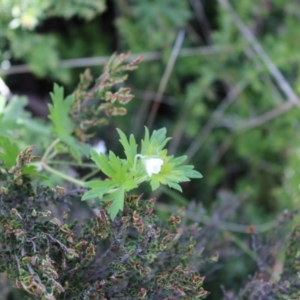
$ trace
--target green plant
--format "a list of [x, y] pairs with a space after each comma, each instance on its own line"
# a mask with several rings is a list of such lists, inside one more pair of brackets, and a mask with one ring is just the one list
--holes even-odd
[[[203, 299], [209, 294], [202, 287], [204, 278], [195, 267], [206, 261], [193, 249], [197, 242], [193, 237], [200, 229], [196, 226], [180, 227], [181, 219], [180, 214], [169, 217], [167, 224], [158, 219], [154, 212], [155, 199], [144, 200], [142, 196], [131, 191], [145, 181], [149, 181], [153, 191], [163, 184], [181, 191], [180, 182], [202, 177], [191, 165], [181, 166], [186, 157], [168, 156], [165, 146], [168, 141], [165, 129], [156, 130], [150, 135], [146, 128], [139, 153], [137, 153], [137, 142], [132, 134], [128, 140], [123, 131], [117, 130], [127, 159], [121, 159], [111, 151], [107, 156], [92, 149], [91, 156], [95, 164], [86, 163], [88, 141], [93, 135], [98, 126], [103, 126], [103, 122], [87, 122], [91, 116], [95, 119], [104, 114], [108, 117], [127, 111], [117, 106], [126, 104], [132, 97], [129, 88], [120, 87], [117, 91], [110, 91], [116, 84], [125, 81], [124, 71], [135, 69], [139, 59], [130, 63], [124, 63], [126, 56], [113, 56], [104, 69], [104, 73], [91, 88], [92, 79], [89, 73], [85, 72], [77, 89], [72, 95], [65, 97], [63, 88], [55, 85], [51, 94], [52, 102], [49, 106], [50, 131], [49, 144], [45, 149], [37, 149], [41, 157], [33, 154], [34, 146], [28, 146], [21, 152], [18, 143], [14, 141], [14, 135], [19, 129], [16, 122], [7, 122], [10, 103], [4, 102], [0, 121], [11, 128], [11, 132], [0, 136], [0, 270], [15, 282], [15, 287], [38, 299], [118, 299], [119, 297], [145, 299], [174, 299], [180, 297], [188, 299]], [[75, 205], [80, 200], [90, 200], [99, 197], [105, 204], [94, 204], [95, 212], [80, 223], [76, 220], [67, 218], [72, 203]], [[99, 170], [110, 178], [104, 180], [92, 180], [87, 182], [71, 176], [68, 172], [71, 166], [88, 167], [92, 170], [89, 176], [94, 176]], [[47, 175], [56, 175], [61, 185], [51, 189], [43, 181]], [[64, 214], [52, 216], [53, 205], [64, 210]], [[74, 190], [65, 188], [66, 180], [80, 187]], [[23, 118], [31, 116], [19, 112]], [[197, 263], [192, 267], [192, 261]], [[85, 187], [91, 188], [88, 192]]]
[[111, 201], [108, 211], [113, 220], [119, 210], [123, 211], [124, 199], [125, 194], [136, 188], [144, 181], [149, 181], [153, 191], [163, 184], [182, 192], [179, 182], [189, 181], [189, 178], [202, 178], [201, 174], [193, 169], [191, 165], [180, 166], [186, 159], [184, 156], [176, 158], [173, 156], [167, 156], [167, 150], [162, 150], [169, 139], [165, 137], [166, 129], [155, 130], [150, 137], [149, 132], [146, 127], [145, 138], [142, 140], [141, 153], [137, 155], [137, 145], [133, 134], [128, 140], [123, 132], [118, 130], [120, 141], [123, 145], [126, 156], [126, 160], [122, 160], [112, 152], [109, 153], [108, 157], [102, 153], [98, 154], [95, 150], [91, 150], [91, 155], [93, 160], [103, 173], [104, 173], [110, 178], [106, 180], [93, 180], [84, 185], [92, 189], [83, 195], [83, 200], [92, 199], [96, 197], [101, 198], [104, 202]]

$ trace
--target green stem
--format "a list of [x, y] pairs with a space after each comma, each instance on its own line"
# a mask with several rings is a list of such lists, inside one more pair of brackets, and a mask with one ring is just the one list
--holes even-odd
[[45, 164], [49, 155], [51, 151], [60, 140], [59, 139], [55, 139], [49, 146], [46, 150], [43, 156], [42, 155], [41, 163], [44, 164]]
[[83, 181], [86, 181], [93, 176], [99, 172], [101, 171], [99, 169], [95, 169], [97, 170], [94, 170], [83, 177], [82, 178]]
[[64, 174], [64, 173], [58, 171], [52, 168], [46, 164], [44, 163], [42, 163], [42, 167], [49, 172], [62, 178], [77, 185], [84, 187], [85, 186], [85, 182], [81, 181]]
[[83, 163], [70, 162], [62, 161], [60, 161], [52, 160], [48, 162], [49, 164], [60, 165], [66, 165], [82, 167], [94, 168], [98, 168], [95, 164]]
[[134, 162], [133, 169], [135, 172], [136, 168], [136, 164], [137, 158], [143, 158], [144, 156], [140, 154], [136, 154], [134, 158]]

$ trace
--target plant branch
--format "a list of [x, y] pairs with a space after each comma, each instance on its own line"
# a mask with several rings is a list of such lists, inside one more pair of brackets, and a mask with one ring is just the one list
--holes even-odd
[[[102, 65], [107, 62], [110, 58], [110, 56], [101, 56], [97, 57], [92, 57], [72, 59], [61, 60], [59, 63], [59, 67], [64, 69], [73, 68], [83, 68], [97, 66]], [[207, 46], [188, 48], [181, 49], [178, 55], [180, 57], [186, 57], [204, 55], [204, 56], [227, 52], [231, 51], [235, 47], [231, 45], [219, 47], [213, 46]], [[160, 60], [163, 56], [163, 52], [148, 52], [144, 53], [138, 53], [129, 55], [126, 59], [127, 62], [135, 60], [138, 56], [143, 56], [143, 62], [148, 61], [153, 61]], [[32, 73], [30, 67], [26, 64], [12, 66], [6, 70], [0, 69], [0, 74], [5, 75], [17, 74], [22, 73]]]
[[250, 30], [242, 21], [230, 4], [228, 0], [219, 0], [219, 2], [223, 7], [227, 9], [229, 13], [237, 27], [244, 37], [249, 43], [253, 48], [254, 50], [264, 63], [278, 85], [281, 90], [286, 96], [290, 102], [291, 102], [299, 108], [300, 108], [300, 101], [298, 97], [288, 82], [279, 70], [266, 53], [257, 40]]
[[98, 167], [94, 164], [88, 163], [79, 163], [68, 161], [58, 161], [52, 160], [48, 162], [49, 164], [58, 165], [67, 165], [81, 167], [93, 168], [97, 168]]
[[248, 81], [241, 80], [230, 92], [229, 92], [216, 110], [212, 113], [211, 117], [199, 134], [194, 140], [184, 154], [188, 156], [187, 162], [191, 160], [192, 158], [199, 150], [208, 137], [211, 132], [215, 127], [216, 126], [226, 110], [237, 98], [240, 94], [245, 88], [248, 84]]
[[[215, 121], [219, 121], [227, 108], [236, 100], [239, 95], [252, 80], [257, 77], [259, 73], [263, 72], [265, 70], [260, 65], [252, 75], [239, 82], [233, 89], [229, 91], [225, 98], [216, 110], [212, 115], [210, 119], [205, 125], [199, 134], [195, 138], [190, 146], [185, 153], [188, 157], [187, 163], [197, 153], [207, 139], [212, 130], [218, 125], [218, 122], [214, 122], [213, 120], [215, 117]], [[255, 118], [240, 124], [236, 126], [236, 131], [244, 130], [260, 126], [269, 121], [287, 112], [294, 107], [294, 103], [290, 101], [286, 101], [286, 102], [277, 107], [270, 111]], [[278, 60], [277, 63], [278, 65], [282, 65], [287, 63], [287, 61], [292, 62], [298, 61], [300, 57], [297, 53], [295, 56]]]
[[268, 112], [257, 117], [241, 123], [235, 130], [245, 130], [253, 128], [260, 126], [269, 121], [287, 112], [292, 108], [294, 107], [294, 103], [288, 101], [277, 107], [269, 111]]
[[49, 146], [46, 150], [43, 156], [42, 155], [41, 163], [44, 164], [45, 164], [50, 153], [55, 146], [60, 140], [59, 139], [55, 139]]
[[148, 119], [147, 126], [150, 130], [151, 129], [162, 98], [173, 69], [179, 53], [181, 47], [184, 40], [185, 33], [184, 30], [180, 30], [178, 33], [171, 55], [168, 62], [164, 73], [159, 85], [158, 90], [154, 99], [154, 102]]
[[[202, 214], [199, 217], [199, 212], [195, 212], [186, 216], [188, 219], [197, 222], [207, 225], [211, 225], [215, 226], [220, 229], [232, 232], [243, 233], [247, 233], [251, 224], [247, 225], [234, 223], [232, 222], [224, 221], [217, 219], [211, 218]], [[274, 220], [258, 225], [254, 225], [256, 233], [260, 233], [264, 232], [269, 231], [275, 228], [280, 224], [280, 220]], [[172, 206], [167, 204], [157, 203], [156, 208], [160, 211], [171, 213], [172, 213]], [[174, 206], [174, 210], [179, 208], [176, 206]]]
[[68, 181], [80, 186], [85, 187], [85, 183], [82, 181], [78, 180], [63, 173], [52, 168], [46, 164], [44, 163], [42, 163], [42, 168], [53, 174], [58, 176]]
[[211, 41], [211, 30], [207, 16], [205, 15], [203, 6], [202, 1], [198, 0], [190, 0], [191, 6], [192, 6], [195, 13], [195, 16], [197, 20], [201, 27], [204, 38], [206, 43], [210, 43]]

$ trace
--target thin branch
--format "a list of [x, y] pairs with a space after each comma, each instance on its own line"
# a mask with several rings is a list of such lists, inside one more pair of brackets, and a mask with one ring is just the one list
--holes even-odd
[[222, 291], [223, 295], [225, 298], [225, 300], [232, 300], [232, 299], [231, 295], [229, 295], [227, 295], [230, 294], [230, 291], [228, 294], [227, 293], [227, 292], [224, 286], [222, 284], [220, 287]]
[[[151, 105], [151, 100], [152, 102], [155, 97], [155, 93], [157, 93], [155, 91], [152, 95], [148, 94], [145, 94], [142, 98], [141, 105], [140, 105], [135, 118], [132, 118], [132, 122], [131, 129], [132, 132], [136, 137], [139, 133], [140, 135], [140, 129], [143, 128], [143, 125], [146, 124], [148, 113], [150, 109]], [[152, 81], [148, 83], [148, 88], [151, 88], [153, 85]]]
[[[133, 87], [131, 89], [134, 95], [135, 95], [138, 97], [143, 98], [143, 100], [147, 101], [151, 101], [151, 102], [155, 101], [156, 92], [155, 91], [147, 90], [140, 90]], [[162, 96], [161, 103], [163, 103], [167, 105], [174, 105], [175, 103], [175, 97], [169, 96], [170, 95], [165, 95], [163, 94]]]
[[172, 138], [169, 144], [168, 149], [168, 153], [173, 154], [175, 154], [178, 147], [180, 143], [181, 142], [185, 127], [186, 127], [186, 114], [182, 114], [181, 118], [177, 121], [174, 129], [172, 133]]
[[203, 5], [201, 1], [199, 0], [190, 0], [192, 6], [195, 13], [195, 16], [201, 27], [203, 35], [205, 39], [206, 43], [210, 44], [211, 37], [210, 39], [211, 34], [211, 30], [206, 14], [205, 16]]
[[237, 27], [244, 37], [249, 43], [253, 48], [254, 50], [264, 63], [276, 82], [283, 93], [285, 94], [289, 101], [296, 105], [300, 108], [300, 101], [298, 97], [288, 82], [282, 74], [263, 49], [255, 37], [250, 30], [242, 21], [230, 4], [228, 0], [219, 0], [219, 2], [223, 7], [227, 9]]
[[290, 100], [277, 107], [269, 111], [268, 112], [257, 117], [244, 122], [240, 125], [239, 124], [235, 130], [244, 130], [254, 128], [260, 126], [269, 121], [287, 112], [294, 107], [294, 102], [293, 104]]
[[215, 127], [216, 126], [226, 110], [237, 98], [242, 91], [244, 90], [248, 83], [249, 82], [241, 80], [230, 92], [229, 92], [219, 106], [213, 113], [211, 117], [199, 134], [194, 140], [184, 154], [188, 156], [188, 161], [192, 159], [192, 158], [199, 150], [211, 132]]
[[158, 90], [154, 99], [154, 102], [148, 119], [147, 126], [150, 129], [152, 126], [157, 112], [162, 98], [173, 69], [176, 61], [183, 42], [185, 34], [184, 30], [180, 30], [178, 33], [171, 55], [167, 64], [166, 68], [159, 85]]
[[[70, 68], [90, 67], [102, 65], [109, 60], [110, 56], [100, 56], [98, 57], [89, 57], [85, 58], [71, 59], [61, 60], [59, 63], [59, 68], [67, 69]], [[180, 57], [186, 57], [204, 55], [212, 55], [231, 51], [235, 47], [231, 46], [220, 47], [212, 46], [207, 46], [181, 49], [178, 55]], [[134, 60], [139, 56], [143, 56], [143, 62], [160, 60], [163, 56], [162, 52], [148, 52], [146, 53], [142, 53], [132, 54], [127, 57], [126, 62]], [[8, 75], [22, 73], [30, 73], [32, 72], [29, 66], [25, 64], [21, 65], [17, 65], [13, 66], [6, 70], [0, 69], [0, 75]]]
[[[260, 126], [269, 121], [289, 111], [295, 104], [300, 107], [300, 102], [297, 96], [289, 84], [264, 51], [251, 32], [242, 22], [230, 5], [227, 0], [219, 0], [219, 2], [229, 10], [235, 23], [246, 39], [252, 46], [256, 53], [258, 54], [277, 83], [282, 92], [287, 96], [288, 101], [260, 116], [246, 121], [238, 126], [235, 130], [244, 130]], [[185, 153], [188, 157], [188, 161], [197, 153], [211, 132], [217, 125], [224, 112], [237, 97], [248, 83], [245, 81], [241, 81], [226, 97], [226, 98], [214, 112], [209, 120], [190, 146]]]
[[62, 249], [66, 252], [69, 253], [69, 251], [67, 247], [57, 239], [52, 236], [51, 234], [46, 233], [45, 235], [48, 237], [54, 242], [58, 244], [59, 244], [59, 245], [61, 248]]
[[[245, 233], [249, 231], [249, 226], [254, 226], [256, 233], [260, 233], [269, 231], [275, 228], [280, 224], [281, 220], [279, 219], [274, 220], [261, 224], [253, 225], [255, 224], [244, 225], [246, 224], [239, 224], [231, 222], [221, 220], [217, 218], [210, 217], [203, 214], [199, 215], [199, 211], [194, 211], [187, 215], [186, 214], [186, 218], [193, 221], [207, 225], [215, 226], [216, 228], [232, 232]], [[158, 204], [157, 202], [156, 207], [157, 209], [164, 212], [171, 213], [179, 207], [163, 204]]]

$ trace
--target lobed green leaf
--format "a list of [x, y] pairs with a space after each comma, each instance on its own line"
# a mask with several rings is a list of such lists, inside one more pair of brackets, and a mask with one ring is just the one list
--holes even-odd
[[111, 193], [104, 198], [104, 201], [111, 201], [112, 199], [112, 202], [109, 207], [108, 210], [109, 215], [111, 216], [112, 220], [114, 220], [119, 211], [122, 211], [124, 207], [124, 200], [125, 194], [124, 196], [125, 190], [122, 188], [120, 188], [115, 191], [116, 192]]
[[117, 129], [120, 139], [120, 141], [124, 149], [125, 154], [127, 158], [127, 160], [130, 166], [133, 166], [136, 154], [137, 154], [137, 146], [136, 141], [133, 135], [131, 133], [129, 140], [129, 142], [125, 134], [119, 129]]
[[101, 153], [98, 153], [93, 149], [90, 150], [92, 160], [93, 160], [103, 173], [107, 175], [108, 177], [113, 178], [113, 177], [115, 173], [109, 162], [109, 161], [105, 154]]
[[70, 108], [71, 110], [71, 105], [73, 100], [73, 96], [70, 96], [64, 99], [64, 91], [63, 87], [60, 87], [55, 83], [53, 93], [49, 93], [52, 99], [52, 104], [48, 105], [50, 113], [48, 117], [52, 122], [54, 126], [53, 132], [61, 139], [67, 136], [70, 136], [73, 130], [74, 126], [69, 116]]
[[15, 165], [16, 164], [16, 160], [19, 153], [19, 150], [16, 144], [16, 143], [11, 142], [11, 141], [8, 137], [2, 136], [0, 136], [0, 160], [3, 160], [4, 163], [7, 168], [9, 169]]

